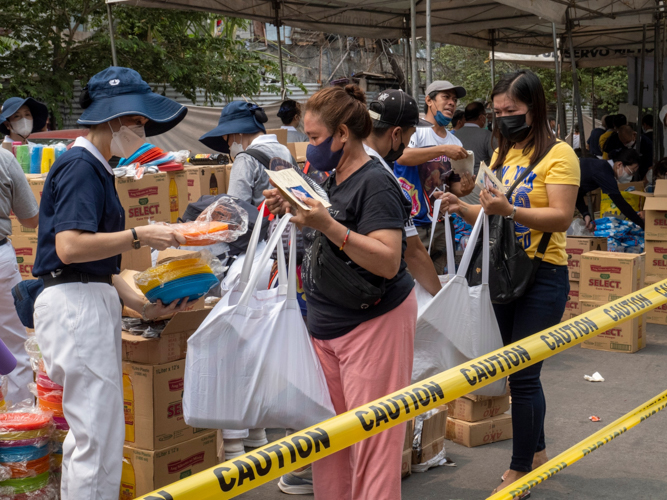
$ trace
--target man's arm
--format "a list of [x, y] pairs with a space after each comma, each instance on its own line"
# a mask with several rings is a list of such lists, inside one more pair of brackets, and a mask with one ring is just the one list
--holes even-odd
[[400, 165], [409, 166], [417, 166], [443, 156], [456, 160], [467, 158], [467, 152], [462, 146], [454, 145], [439, 145], [430, 147], [418, 148], [406, 148], [401, 156], [397, 161]]

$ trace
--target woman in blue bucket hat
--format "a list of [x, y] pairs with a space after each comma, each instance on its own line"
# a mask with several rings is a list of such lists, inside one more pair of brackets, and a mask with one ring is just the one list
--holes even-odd
[[175, 301], [168, 307], [150, 303], [134, 292], [117, 275], [120, 270], [121, 253], [145, 246], [162, 249], [185, 243], [169, 226], [149, 225], [125, 230], [125, 213], [115, 189], [113, 172], [108, 162], [112, 156], [128, 157], [145, 142], [143, 138], [168, 131], [183, 119], [187, 111], [186, 107], [153, 92], [136, 71], [120, 67], [110, 67], [91, 78], [80, 99], [84, 111], [78, 123], [91, 129], [87, 136], [78, 138], [71, 149], [59, 157], [52, 167], [45, 182], [40, 209], [38, 245], [33, 274], [43, 281], [44, 289], [35, 302], [35, 333], [42, 354], [47, 375], [56, 383], [63, 386], [63, 411], [70, 428], [63, 446], [61, 499], [109, 499], [118, 497], [120, 484], [125, 431], [121, 358], [121, 302], [140, 313], [146, 321], [184, 308], [187, 300], [179, 307]]
[[267, 134], [264, 124], [268, 119], [263, 109], [255, 104], [243, 101], [233, 101], [223, 108], [217, 127], [200, 137], [199, 141], [213, 150], [229, 154], [234, 160], [229, 182], [228, 194], [253, 204], [258, 207], [264, 199], [262, 191], [269, 188], [269, 178], [264, 170], [270, 166], [263, 163], [255, 156], [271, 158], [278, 157], [288, 161], [293, 161], [289, 148], [279, 143], [276, 134]]
[[[0, 118], [0, 133], [5, 134], [3, 146], [10, 150], [13, 142], [20, 142], [27, 145], [27, 139], [32, 133], [40, 131], [45, 127], [48, 119], [48, 109], [46, 105], [31, 98], [11, 97], [4, 102], [1, 109]], [[6, 147], [7, 142], [10, 147]]]

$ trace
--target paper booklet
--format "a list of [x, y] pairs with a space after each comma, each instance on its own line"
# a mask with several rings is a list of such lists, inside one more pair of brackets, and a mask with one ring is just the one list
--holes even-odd
[[504, 186], [494, 173], [485, 163], [486, 162], [481, 162], [480, 165], [476, 180], [476, 185], [479, 185], [481, 189], [486, 189], [490, 187], [494, 187], [504, 194], [506, 193], [508, 188]]
[[457, 174], [462, 174], [467, 171], [470, 175], [474, 176], [474, 163], [475, 163], [473, 151], [467, 150], [468, 155], [465, 159], [457, 160], [450, 159], [451, 166], [453, 171]]
[[320, 202], [326, 208], [331, 207], [330, 203], [318, 195], [302, 178], [294, 169], [285, 169], [277, 171], [266, 170], [267, 174], [279, 190], [284, 198], [292, 204], [305, 210], [311, 210], [311, 208], [303, 202], [306, 198], [310, 198]]

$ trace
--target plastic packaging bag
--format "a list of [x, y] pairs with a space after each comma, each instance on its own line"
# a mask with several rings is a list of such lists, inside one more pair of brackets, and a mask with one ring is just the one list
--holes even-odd
[[144, 294], [153, 289], [171, 281], [199, 274], [209, 273], [214, 274], [211, 265], [213, 258], [209, 252], [195, 252], [184, 256], [168, 260], [135, 275], [134, 280], [136, 285]]
[[[415, 353], [412, 377], [414, 383], [497, 349], [503, 348], [503, 344], [499, 328], [491, 302], [488, 282], [489, 260], [489, 242], [488, 219], [482, 209], [470, 236], [472, 241], [478, 241], [479, 232], [483, 230], [483, 249], [482, 284], [470, 288], [465, 277], [475, 248], [472, 244], [465, 251], [458, 270], [456, 274], [425, 307], [421, 308], [418, 315], [415, 339]], [[505, 394], [506, 379], [504, 378], [474, 392], [479, 395], [498, 396]]]
[[[188, 425], [207, 428], [237, 429], [274, 427], [285, 428], [305, 428], [332, 417], [334, 413], [324, 375], [303, 320], [296, 297], [296, 280], [295, 227], [292, 231], [288, 282], [270, 290], [257, 291], [256, 286], [275, 247], [280, 243], [281, 235], [291, 216], [284, 217], [266, 247], [259, 262], [253, 269], [250, 279], [236, 305], [231, 304], [223, 298], [188, 341], [183, 400], [184, 417]], [[284, 266], [279, 265], [279, 273], [285, 273]]]
[[247, 232], [248, 226], [248, 212], [228, 197], [222, 197], [215, 201], [200, 214], [195, 221], [175, 224], [170, 225], [185, 237], [187, 246], [201, 246], [212, 245], [218, 242], [230, 243], [234, 241]]

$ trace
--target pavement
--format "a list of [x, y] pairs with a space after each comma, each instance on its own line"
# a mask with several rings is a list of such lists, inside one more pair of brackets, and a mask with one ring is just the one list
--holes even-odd
[[[547, 403], [546, 427], [547, 451], [552, 458], [631, 410], [667, 389], [667, 326], [648, 325], [647, 347], [637, 353], [630, 354], [595, 351], [575, 346], [545, 361], [542, 377]], [[630, 430], [533, 489], [531, 500], [558, 500], [565, 499], [588, 500], [667, 499], [667, 408]], [[402, 500], [479, 500], [487, 498], [500, 481], [500, 476], [509, 467], [512, 440], [474, 448], [468, 448], [446, 441], [447, 454], [458, 466], [434, 468], [425, 473], [415, 473], [402, 481]], [[294, 498], [281, 493], [274, 481], [237, 497], [241, 499], [283, 500]], [[605, 382], [593, 383], [584, 380], [584, 374], [592, 375], [596, 370], [605, 378]], [[284, 431], [270, 430], [268, 436], [270, 441], [284, 436]], [[601, 417], [602, 422], [594, 423], [588, 419], [592, 414]]]

